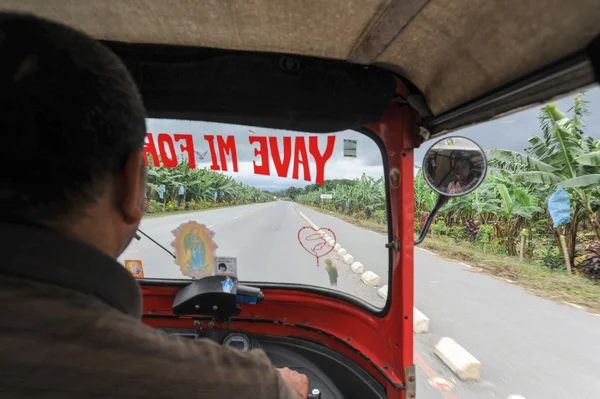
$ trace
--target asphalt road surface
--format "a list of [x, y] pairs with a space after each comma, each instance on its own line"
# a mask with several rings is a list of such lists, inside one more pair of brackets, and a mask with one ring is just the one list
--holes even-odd
[[[600, 399], [600, 317], [580, 309], [539, 298], [507, 282], [475, 272], [469, 267], [418, 249], [415, 253], [415, 306], [431, 319], [430, 333], [415, 335], [415, 358], [418, 382], [417, 398], [506, 398], [512, 395], [519, 395], [527, 399], [544, 398]], [[215, 234], [218, 255], [238, 257], [238, 275], [242, 281], [265, 281], [310, 284], [341, 290], [378, 306], [384, 304], [374, 289], [364, 286], [340, 259], [334, 259], [339, 271], [338, 287], [331, 287], [322, 259], [319, 268], [315, 259], [298, 244], [297, 232], [308, 224], [288, 202], [274, 202], [147, 219], [141, 224], [141, 229], [169, 249], [173, 238], [172, 230], [182, 223], [196, 221], [206, 224]], [[298, 209], [318, 226], [332, 228], [340, 244], [369, 270], [381, 276], [381, 285], [387, 284], [388, 255], [385, 236], [349, 224], [329, 215], [296, 205]], [[463, 383], [433, 355], [433, 346], [442, 337], [452, 337], [482, 363], [483, 381]], [[173, 262], [173, 258], [146, 238], [133, 242], [120, 259], [142, 259], [146, 277], [182, 278], [179, 268]]]
[[[290, 203], [281, 201], [262, 204], [240, 206], [162, 217], [144, 219], [140, 227], [143, 232], [171, 251], [174, 237], [171, 231], [183, 223], [194, 221], [205, 225], [215, 233], [213, 239], [218, 246], [216, 256], [236, 256], [239, 280], [249, 282], [273, 282], [309, 284], [348, 293], [379, 307], [383, 307], [385, 301], [378, 296], [376, 290], [365, 286], [360, 280], [360, 275], [354, 274], [342, 261], [335, 251], [320, 259], [317, 266], [317, 259], [300, 246], [297, 232], [308, 224]], [[139, 241], [134, 240], [118, 260], [142, 260], [145, 278], [161, 278], [180, 279], [185, 278], [171, 255], [143, 236]], [[343, 225], [327, 226], [319, 225], [321, 218], [316, 217], [312, 220], [320, 227], [330, 227], [337, 236], [337, 241], [343, 246], [348, 245], [358, 249], [363, 231], [345, 230]], [[367, 231], [370, 251], [377, 244], [379, 254], [382, 284], [387, 284], [387, 251], [383, 237]], [[331, 257], [338, 270], [338, 286], [332, 287], [325, 267], [324, 260]], [[322, 216], [313, 211], [302, 208], [307, 216]], [[353, 253], [357, 260], [362, 259]], [[362, 250], [359, 254], [368, 254]]]

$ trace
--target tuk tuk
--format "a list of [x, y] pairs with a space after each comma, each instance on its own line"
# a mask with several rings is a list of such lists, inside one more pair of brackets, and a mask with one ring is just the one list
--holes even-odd
[[[276, 366], [287, 366], [309, 376], [311, 398], [415, 398], [417, 383], [413, 353], [414, 257], [414, 149], [455, 130], [495, 118], [595, 83], [599, 64], [600, 3], [594, 0], [479, 2], [444, 0], [211, 1], [139, 1], [135, 0], [73, 1], [3, 0], [0, 9], [33, 13], [78, 28], [109, 46], [125, 62], [140, 89], [151, 120], [146, 147], [149, 176], [158, 179], [149, 189], [147, 206], [176, 211], [167, 218], [149, 219], [121, 260], [139, 280], [144, 298], [142, 321], [160, 333], [187, 339], [209, 339], [244, 350], [263, 349]], [[440, 197], [416, 243], [421, 243], [437, 210], [452, 196], [468, 194], [485, 178], [486, 157], [477, 145], [444, 139], [427, 154], [424, 167], [430, 174], [428, 181]], [[334, 216], [342, 212], [366, 212], [359, 202], [331, 191], [349, 177], [376, 186], [382, 203], [368, 206], [369, 215], [380, 215], [386, 234], [366, 234]], [[478, 171], [461, 191], [449, 192], [459, 176], [452, 153], [472, 151]], [[302, 195], [319, 195], [320, 206], [307, 206]], [[167, 180], [159, 180], [165, 168], [178, 171]], [[282, 179], [283, 183], [269, 187], [266, 179]], [[376, 165], [371, 164], [366, 154], [377, 154]]]

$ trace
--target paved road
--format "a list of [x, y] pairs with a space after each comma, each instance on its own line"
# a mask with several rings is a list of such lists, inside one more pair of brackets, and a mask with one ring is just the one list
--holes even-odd
[[[510, 395], [521, 395], [526, 398], [600, 398], [600, 317], [578, 309], [539, 298], [503, 281], [474, 272], [465, 266], [417, 249], [415, 253], [415, 306], [431, 319], [431, 334], [415, 335], [418, 385], [418, 398], [506, 398]], [[219, 249], [218, 255], [238, 256], [240, 279], [247, 281], [272, 281], [306, 283], [329, 287], [329, 281], [323, 265], [317, 267], [314, 259], [299, 246], [296, 231], [307, 224], [288, 202], [273, 203], [226, 208], [183, 215], [146, 219], [140, 228], [167, 247], [174, 236], [169, 232], [183, 222], [194, 220], [212, 226]], [[388, 254], [384, 246], [387, 237], [357, 227], [330, 216], [297, 205], [298, 209], [320, 227], [328, 227], [335, 231], [339, 242], [360, 262], [380, 276], [382, 285], [387, 283]], [[443, 336], [451, 337], [483, 363], [483, 382], [461, 383], [433, 354], [433, 345]], [[171, 257], [145, 238], [130, 245], [121, 259], [143, 259], [146, 277], [181, 278], [178, 267], [173, 264]], [[382, 301], [337, 259], [340, 275], [338, 289], [379, 305]], [[427, 382], [433, 377], [441, 377], [452, 384], [452, 391], [442, 394]]]
[[[174, 250], [170, 245], [174, 238], [171, 231], [181, 224], [190, 221], [196, 221], [204, 224], [215, 232], [214, 241], [218, 244], [217, 255], [238, 257], [238, 276], [242, 281], [255, 282], [275, 282], [309, 284], [342, 291], [358, 297], [381, 308], [385, 302], [377, 296], [376, 290], [363, 285], [359, 276], [351, 272], [336, 255], [333, 259], [338, 268], [339, 275], [337, 287], [330, 287], [329, 277], [325, 269], [324, 259], [320, 259], [320, 266], [317, 266], [316, 258], [305, 251], [298, 242], [298, 231], [308, 224], [288, 202], [272, 202], [270, 203], [224, 208], [187, 214], [145, 219], [141, 224], [140, 229], [169, 250]], [[149, 240], [144, 237], [139, 241], [134, 240], [119, 259], [122, 263], [125, 259], [142, 260], [145, 278], [184, 278], [170, 255]], [[356, 231], [338, 233], [338, 242], [343, 243], [347, 237], [354, 237]], [[383, 246], [378, 250], [384, 255], [388, 252]], [[364, 234], [362, 230], [357, 234]]]
[[475, 394], [471, 397], [505, 398], [511, 394], [520, 395], [526, 398], [556, 398], [567, 399], [600, 398], [600, 317], [579, 309], [540, 298], [504, 281], [475, 272], [460, 263], [447, 261], [421, 250], [415, 250], [415, 305], [431, 319], [431, 335], [417, 338], [417, 346], [427, 349], [431, 347], [431, 336], [436, 338], [450, 336], [482, 362], [484, 382], [467, 384]]

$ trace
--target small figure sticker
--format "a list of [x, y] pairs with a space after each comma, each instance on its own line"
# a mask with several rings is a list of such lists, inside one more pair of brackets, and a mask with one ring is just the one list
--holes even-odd
[[181, 225], [172, 232], [176, 239], [170, 245], [175, 248], [176, 257], [175, 262], [180, 268], [182, 275], [196, 279], [214, 275], [214, 258], [215, 252], [218, 247], [213, 240], [215, 233], [207, 228], [204, 224], [200, 224], [196, 222], [189, 222]]
[[397, 168], [393, 168], [390, 172], [390, 185], [395, 188], [398, 188], [400, 184], [400, 173], [398, 169]]
[[230, 276], [227, 276], [222, 282], [222, 288], [223, 292], [227, 293], [231, 293], [231, 292], [233, 288], [233, 281]]
[[138, 260], [126, 260], [124, 261], [125, 265], [125, 268], [136, 278], [144, 278], [144, 273], [142, 265], [142, 261]]
[[326, 268], [326, 272], [328, 273], [329, 277], [330, 284], [332, 287], [337, 285], [338, 276], [338, 272], [337, 267], [336, 267], [331, 259], [327, 259], [325, 260]]
[[237, 259], [234, 257], [215, 257], [214, 264], [216, 264], [215, 275], [222, 275], [234, 277], [237, 277]]

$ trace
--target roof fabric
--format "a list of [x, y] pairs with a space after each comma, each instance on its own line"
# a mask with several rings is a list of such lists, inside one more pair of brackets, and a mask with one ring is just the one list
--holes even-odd
[[394, 71], [406, 77], [423, 92], [434, 115], [438, 115], [515, 79], [582, 49], [600, 32], [600, 0], [508, 0], [500, 1], [478, 0], [421, 0], [420, 4], [414, 0], [182, 0], [173, 1], [153, 0], [3, 0], [0, 9], [31, 12], [78, 28], [98, 39], [137, 43], [171, 44], [239, 50], [274, 52], [346, 60], [398, 1], [415, 2], [413, 9], [416, 15], [406, 18], [389, 44], [375, 54], [372, 64]]

